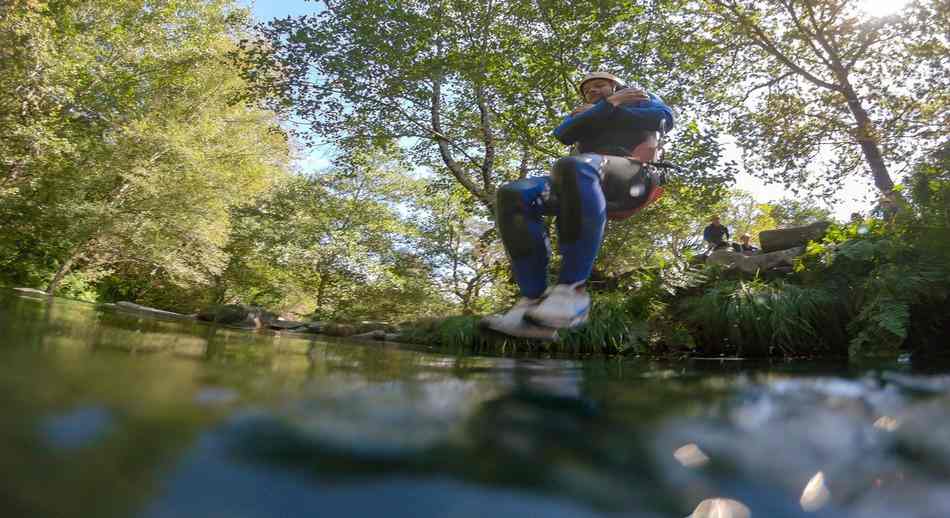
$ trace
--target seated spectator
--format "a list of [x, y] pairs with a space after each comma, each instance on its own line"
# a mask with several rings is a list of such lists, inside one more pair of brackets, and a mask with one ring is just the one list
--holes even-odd
[[720, 219], [718, 215], [711, 216], [710, 224], [705, 227], [703, 235], [703, 239], [708, 242], [711, 250], [716, 250], [724, 248], [728, 246], [726, 238], [730, 237], [728, 228], [720, 223]]
[[744, 233], [740, 238], [739, 251], [745, 255], [750, 255], [755, 254], [759, 252], [759, 248], [754, 246], [750, 242], [751, 237], [748, 233]]

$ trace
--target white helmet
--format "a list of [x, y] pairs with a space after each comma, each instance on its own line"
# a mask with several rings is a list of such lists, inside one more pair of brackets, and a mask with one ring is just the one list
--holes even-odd
[[583, 85], [587, 82], [596, 79], [605, 79], [614, 83], [618, 87], [624, 85], [623, 81], [611, 73], [598, 71], [587, 74], [580, 82], [577, 87], [579, 92], [583, 97]]

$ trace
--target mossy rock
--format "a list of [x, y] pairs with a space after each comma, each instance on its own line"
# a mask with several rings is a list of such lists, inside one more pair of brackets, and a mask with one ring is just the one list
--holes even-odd
[[397, 330], [396, 326], [388, 322], [374, 321], [363, 321], [354, 325], [357, 334], [362, 334], [375, 331], [382, 331], [385, 333], [392, 333]]
[[330, 322], [323, 325], [320, 329], [320, 333], [330, 336], [345, 337], [351, 336], [357, 333], [357, 327], [351, 324], [335, 323]]
[[199, 320], [230, 326], [252, 329], [258, 329], [266, 327], [277, 320], [277, 315], [267, 311], [260, 307], [236, 304], [212, 306], [201, 311], [195, 316]]
[[762, 252], [766, 253], [784, 250], [800, 246], [805, 246], [810, 241], [816, 241], [821, 239], [825, 234], [830, 224], [829, 222], [821, 221], [806, 226], [782, 229], [767, 230], [760, 232], [759, 236]]

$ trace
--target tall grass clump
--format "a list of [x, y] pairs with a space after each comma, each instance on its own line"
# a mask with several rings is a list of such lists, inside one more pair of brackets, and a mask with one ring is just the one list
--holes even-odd
[[623, 354], [642, 351], [645, 346], [647, 337], [647, 324], [639, 315], [643, 312], [633, 300], [620, 293], [594, 294], [589, 323], [571, 331], [561, 331], [558, 340], [550, 342], [512, 337], [481, 329], [478, 325], [479, 316], [455, 316], [437, 320], [419, 321], [405, 328], [401, 335], [402, 341], [435, 346], [448, 352], [466, 352], [500, 354], [517, 354], [541, 352], [557, 354], [583, 355], [596, 354]]
[[733, 354], [741, 356], [766, 356], [770, 355], [799, 356], [819, 354], [844, 354], [847, 343], [840, 302], [830, 291], [820, 288], [803, 287], [780, 281], [768, 284], [758, 279], [748, 281], [719, 281], [708, 287], [702, 295], [687, 298], [679, 304], [680, 317], [689, 329], [700, 350], [707, 354]]
[[643, 311], [636, 301], [619, 292], [593, 295], [590, 318], [587, 324], [577, 329], [561, 332], [560, 349], [566, 352], [586, 354], [590, 353], [623, 354], [643, 351], [647, 343], [648, 327], [643, 317]]

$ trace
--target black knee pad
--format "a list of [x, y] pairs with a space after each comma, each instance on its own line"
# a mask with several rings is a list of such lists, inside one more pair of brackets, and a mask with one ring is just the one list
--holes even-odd
[[538, 244], [534, 242], [532, 235], [528, 227], [528, 215], [524, 207], [523, 192], [510, 183], [502, 186], [497, 190], [496, 207], [497, 227], [505, 248], [512, 257], [523, 257], [532, 255], [538, 252]]
[[582, 211], [580, 191], [578, 183], [579, 168], [583, 162], [578, 156], [563, 157], [555, 163], [552, 170], [552, 190], [559, 201], [559, 214], [558, 218], [559, 238], [566, 243], [578, 240], [582, 232]]

